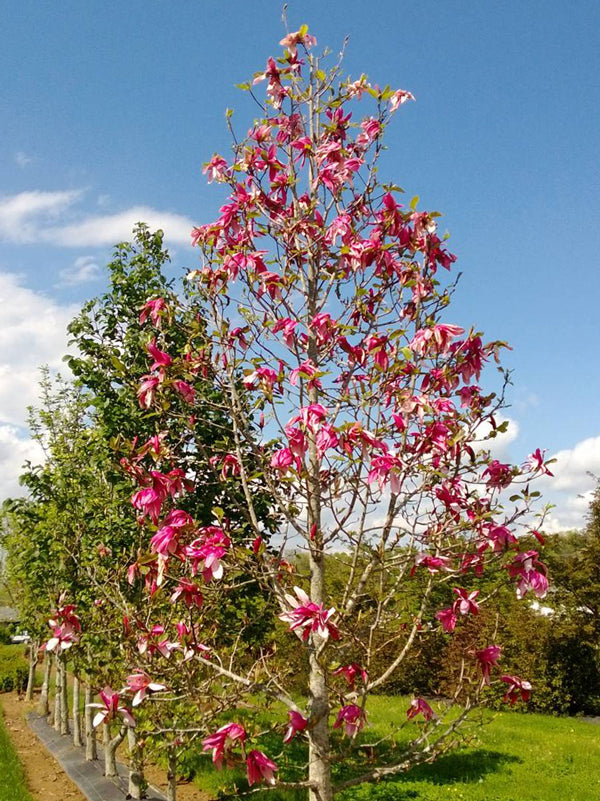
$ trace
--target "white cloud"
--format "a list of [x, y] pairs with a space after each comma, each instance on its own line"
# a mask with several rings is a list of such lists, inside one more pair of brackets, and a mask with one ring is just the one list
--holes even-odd
[[113, 245], [118, 242], [131, 239], [132, 230], [137, 222], [146, 222], [151, 229], [163, 228], [167, 239], [175, 243], [189, 245], [193, 221], [184, 215], [155, 209], [149, 206], [138, 205], [117, 213], [110, 214], [82, 215], [76, 205], [83, 198], [84, 189], [51, 192], [37, 191], [23, 192], [16, 195], [0, 197], [0, 239], [14, 244], [38, 243], [42, 242], [61, 247], [89, 247]]
[[18, 276], [12, 273], [0, 272], [0, 312], [2, 323], [0, 330], [0, 423], [18, 425], [23, 425], [26, 415], [26, 406], [36, 402], [38, 394], [39, 366], [47, 363], [51, 369], [67, 371], [61, 360], [67, 348], [66, 326], [79, 309], [76, 305], [62, 306], [41, 293], [35, 292], [22, 285]]
[[0, 239], [8, 242], [20, 244], [39, 241], [39, 234], [44, 226], [60, 217], [66, 210], [76, 202], [82, 194], [82, 190], [70, 190], [53, 192], [35, 191], [23, 192], [16, 195], [0, 197]]
[[79, 256], [71, 266], [61, 270], [59, 274], [62, 286], [74, 286], [96, 280], [100, 276], [101, 272], [100, 266], [96, 262], [94, 256]]
[[581, 491], [586, 487], [594, 483], [592, 478], [587, 474], [591, 473], [600, 476], [600, 436], [585, 439], [578, 443], [571, 449], [567, 449], [560, 451], [553, 456], [557, 461], [551, 469], [555, 476], [553, 484], [556, 490], [576, 490]]
[[540, 488], [546, 501], [556, 504], [543, 528], [552, 532], [584, 527], [591, 499], [596, 486], [596, 476], [600, 477], [600, 436], [585, 439], [577, 443], [571, 449], [564, 449], [553, 455], [556, 461], [550, 468], [554, 475], [543, 479]]
[[18, 478], [25, 462], [29, 461], [33, 464], [38, 464], [42, 462], [44, 457], [42, 450], [38, 443], [30, 439], [22, 438], [16, 428], [12, 426], [0, 424], [0, 500], [9, 497], [23, 496], [26, 491], [19, 485]]
[[15, 155], [14, 159], [16, 164], [23, 169], [24, 168], [33, 161], [32, 157], [28, 156], [24, 151], [18, 151]]
[[194, 224], [192, 220], [182, 215], [161, 211], [145, 206], [135, 206], [124, 211], [109, 215], [99, 215], [89, 216], [71, 224], [47, 227], [40, 232], [40, 239], [50, 244], [69, 247], [88, 247], [112, 245], [118, 242], [131, 239], [132, 230], [137, 222], [145, 222], [152, 230], [160, 228], [165, 231], [166, 238], [174, 242], [186, 244], [190, 244], [190, 234]]

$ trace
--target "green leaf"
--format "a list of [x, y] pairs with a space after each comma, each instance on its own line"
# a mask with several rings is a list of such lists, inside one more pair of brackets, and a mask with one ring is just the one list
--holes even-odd
[[413, 211], [416, 210], [418, 204], [420, 199], [420, 195], [414, 195], [410, 202], [410, 207]]

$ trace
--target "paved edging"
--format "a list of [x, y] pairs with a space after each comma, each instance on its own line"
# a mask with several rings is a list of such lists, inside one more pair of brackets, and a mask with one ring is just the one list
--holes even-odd
[[[99, 759], [94, 761], [86, 761], [84, 749], [73, 747], [70, 737], [58, 734], [48, 723], [46, 718], [31, 712], [26, 715], [28, 724], [43, 745], [58, 762], [65, 772], [78, 787], [88, 801], [123, 801], [127, 798], [128, 770], [122, 763], [117, 762], [119, 778], [109, 779], [103, 775], [103, 756], [101, 746], [98, 746]], [[147, 801], [166, 801], [166, 797], [154, 787], [148, 787]]]

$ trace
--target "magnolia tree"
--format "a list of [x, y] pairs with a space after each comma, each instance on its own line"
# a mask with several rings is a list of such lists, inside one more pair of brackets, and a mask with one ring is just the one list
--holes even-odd
[[[216, 506], [210, 525], [199, 523], [185, 510], [186, 476], [135, 461], [141, 487], [132, 500], [148, 527], [148, 551], [131, 570], [154, 565], [147, 593], [165, 592], [172, 604], [168, 618], [146, 622], [135, 699], [171, 683], [163, 668], [195, 661], [203, 670], [204, 747], [219, 769], [245, 763], [248, 783], [305, 788], [311, 801], [327, 801], [344, 788], [397, 773], [442, 751], [490, 681], [505, 682], [507, 699], [528, 698], [530, 685], [519, 677], [501, 675], [502, 646], [494, 641], [466, 643], [454, 693], [461, 709], [435, 709], [419, 696], [398, 713], [418, 724], [409, 740], [391, 749], [388, 737], [362, 748], [370, 694], [384, 692], [401, 666], [429, 634], [443, 629], [449, 636], [483, 604], [494, 604], [486, 573], [493, 565], [508, 568], [495, 575], [514, 580], [517, 594], [544, 596], [547, 582], [537, 551], [524, 549], [522, 536], [532, 525], [530, 478], [549, 471], [542, 452], [536, 451], [519, 467], [492, 458], [484, 440], [501, 430], [501, 399], [478, 385], [486, 363], [497, 360], [503, 342], [485, 343], [477, 330], [466, 331], [447, 318], [453, 285], [447, 277], [455, 260], [437, 231], [436, 214], [403, 206], [399, 187], [381, 182], [377, 168], [385, 130], [395, 112], [414, 98], [408, 91], [375, 87], [365, 78], [343, 80], [340, 61], [326, 72], [312, 52], [315, 41], [305, 26], [281, 40], [284, 52], [243, 88], [253, 94], [266, 88], [264, 101], [255, 96], [262, 115], [242, 141], [234, 137], [232, 157], [213, 156], [204, 171], [230, 193], [216, 221], [195, 228], [191, 236], [201, 255], [201, 265], [189, 275], [205, 319], [207, 343], [199, 353], [193, 340], [173, 351], [161, 340], [160, 315], [168, 313], [158, 298], [148, 308], [149, 324], [157, 324], [148, 348], [152, 360], [139, 396], [148, 410], [173, 388], [190, 401], [200, 372], [218, 386], [214, 401], [232, 424], [232, 446], [209, 455], [223, 494], [242, 492], [247, 520], [243, 531]], [[296, 673], [278, 659], [276, 647], [238, 647], [237, 635], [248, 622], [220, 612], [232, 594], [249, 585], [261, 588], [276, 605], [273, 633], [293, 641], [308, 680], [298, 701]], [[248, 708], [261, 709], [269, 696], [283, 704], [279, 744], [253, 720]], [[255, 499], [264, 485], [282, 525], [268, 547]], [[194, 609], [194, 627], [180, 621], [179, 609]], [[337, 779], [340, 760], [352, 768]], [[179, 696], [194, 689], [179, 682]], [[293, 761], [285, 757], [285, 748], [295, 748]], [[234, 711], [243, 699], [243, 719]]]

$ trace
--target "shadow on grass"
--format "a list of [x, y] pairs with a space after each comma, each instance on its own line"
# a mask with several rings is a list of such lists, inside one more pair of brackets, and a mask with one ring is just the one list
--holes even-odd
[[[450, 786], [460, 783], [472, 784], [481, 782], [486, 775], [500, 771], [504, 765], [524, 761], [513, 755], [479, 748], [477, 751], [467, 750], [459, 751], [439, 758], [432, 764], [420, 765], [405, 773], [385, 779], [378, 784], [361, 785], [344, 791], [339, 797], [341, 801], [413, 801], [426, 801], [429, 797], [426, 785]], [[423, 783], [423, 787], [414, 788], [414, 783]], [[405, 787], [406, 783], [411, 783], [413, 787]]]
[[515, 755], [484, 749], [459, 751], [439, 757], [434, 763], [416, 766], [407, 773], [394, 777], [393, 781], [397, 782], [406, 781], [425, 781], [437, 784], [470, 783], [477, 783], [487, 775], [499, 771], [505, 764], [520, 763], [524, 761]]

